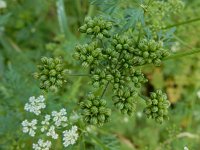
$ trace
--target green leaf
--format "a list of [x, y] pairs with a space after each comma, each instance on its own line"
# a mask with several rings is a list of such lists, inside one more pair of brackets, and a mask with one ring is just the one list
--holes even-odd
[[126, 10], [124, 16], [125, 14], [125, 19], [126, 23], [123, 29], [123, 31], [124, 31], [130, 28], [133, 28], [137, 25], [135, 24], [139, 22], [143, 25], [145, 24], [144, 19], [144, 11], [140, 8], [135, 8], [133, 9], [128, 9]]
[[109, 150], [109, 147], [103, 143], [100, 139], [93, 135], [94, 134], [89, 133], [89, 135], [91, 139], [95, 144], [100, 146], [103, 150]]
[[108, 13], [108, 14], [112, 14], [115, 10], [119, 2], [119, 0], [100, 0], [102, 1], [96, 0], [91, 0], [91, 4], [94, 5], [99, 6], [102, 11]]
[[0, 18], [0, 26], [5, 25], [8, 21], [11, 16], [11, 13], [6, 13], [8, 14], [1, 15]]
[[108, 150], [119, 150], [120, 148], [120, 144], [116, 136], [112, 135], [108, 135], [108, 136], [101, 137], [103, 138], [101, 139], [104, 144], [110, 149]]

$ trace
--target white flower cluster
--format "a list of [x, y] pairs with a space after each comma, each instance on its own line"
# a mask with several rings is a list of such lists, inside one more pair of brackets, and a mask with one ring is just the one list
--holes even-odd
[[31, 112], [37, 115], [39, 115], [41, 113], [41, 109], [44, 109], [46, 107], [45, 102], [44, 104], [45, 99], [43, 95], [39, 96], [38, 98], [36, 98], [33, 96], [29, 98], [29, 102], [25, 104], [25, 105], [24, 109], [29, 112]]
[[67, 123], [66, 123], [68, 119], [66, 116], [67, 114], [66, 110], [64, 108], [62, 109], [58, 112], [57, 111], [53, 111], [52, 114], [53, 120], [56, 126], [58, 127], [62, 125], [64, 127], [68, 126], [67, 125]]
[[54, 139], [58, 139], [58, 135], [55, 131], [55, 126], [52, 125], [52, 127], [51, 125], [47, 133], [47, 136], [50, 136]]
[[[42, 134], [45, 139], [44, 134], [49, 139], [48, 137], [51, 137], [53, 141], [54, 140], [58, 139], [60, 135], [57, 132], [57, 130], [61, 130], [63, 134], [63, 143], [64, 147], [75, 144], [78, 138], [78, 130], [77, 126], [71, 126], [73, 127], [69, 130], [65, 130], [68, 125], [68, 119], [66, 109], [63, 108], [58, 111], [52, 111], [51, 114], [47, 114], [45, 115], [43, 120], [40, 121], [40, 125], [41, 125], [37, 134]], [[42, 95], [37, 98], [33, 96], [29, 98], [29, 102], [25, 104], [25, 105], [24, 109], [29, 112], [31, 112], [37, 115], [41, 114], [41, 109], [42, 109], [46, 108], [45, 99]], [[37, 127], [36, 126], [39, 121], [35, 119], [31, 121], [25, 120], [22, 122], [23, 132], [28, 133], [31, 137], [35, 136]], [[49, 150], [52, 144], [51, 141], [46, 140], [46, 143], [43, 139], [39, 139], [37, 143], [33, 143], [33, 145], [32, 146], [34, 150]]]
[[37, 129], [36, 124], [37, 124], [37, 120], [35, 119], [34, 119], [30, 122], [27, 120], [25, 120], [22, 122], [23, 130], [24, 133], [28, 133], [29, 135], [33, 137], [34, 135], [35, 137], [35, 130]]
[[50, 123], [51, 122], [49, 122], [51, 118], [50, 115], [45, 115], [45, 121], [44, 119], [41, 123], [42, 125], [41, 132], [43, 132], [47, 130]]
[[64, 147], [68, 147], [67, 146], [75, 144], [78, 138], [78, 135], [77, 130], [78, 130], [77, 126], [71, 126], [73, 127], [69, 130], [64, 131], [63, 134], [63, 143]]
[[51, 146], [51, 141], [49, 141], [47, 140], [46, 142], [41, 139], [39, 139], [37, 144], [33, 143], [33, 146], [32, 146], [34, 150], [49, 150]]

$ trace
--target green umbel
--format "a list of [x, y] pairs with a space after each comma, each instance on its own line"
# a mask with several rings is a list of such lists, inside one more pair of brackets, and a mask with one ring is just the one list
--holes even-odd
[[95, 37], [99, 39], [102, 39], [104, 37], [108, 38], [109, 36], [110, 38], [109, 31], [112, 27], [112, 23], [101, 18], [95, 17], [96, 18], [86, 17], [84, 23], [79, 29], [80, 32], [85, 33], [89, 35], [93, 35], [91, 36]]
[[123, 114], [133, 115], [133, 112], [134, 114], [136, 108], [137, 94], [132, 88], [124, 88], [120, 90], [119, 89], [116, 95], [115, 96], [114, 95], [112, 99], [114, 103], [114, 104], [121, 112]]
[[96, 97], [92, 94], [89, 94], [87, 97], [87, 99], [81, 102], [80, 105], [82, 109], [82, 114], [84, 118], [85, 121], [89, 124], [102, 126], [105, 123], [109, 121], [109, 118], [111, 114], [111, 109], [107, 108], [106, 105], [106, 100], [99, 98], [100, 97]]
[[62, 60], [59, 58], [51, 58], [43, 57], [42, 59], [41, 57], [41, 62], [39, 66], [38, 64], [38, 71], [34, 74], [35, 78], [37, 78], [40, 82], [40, 89], [41, 89], [47, 92], [48, 90], [56, 92], [60, 86], [61, 88], [62, 86], [66, 81], [65, 78], [66, 69], [65, 71], [64, 67], [62, 63]]
[[156, 91], [151, 93], [150, 97], [147, 101], [146, 99], [146, 103], [147, 107], [144, 110], [144, 112], [148, 118], [152, 118], [156, 120], [156, 122], [161, 123], [165, 120], [168, 119], [168, 109], [170, 105], [169, 101], [167, 99], [167, 95], [160, 90], [158, 90]]

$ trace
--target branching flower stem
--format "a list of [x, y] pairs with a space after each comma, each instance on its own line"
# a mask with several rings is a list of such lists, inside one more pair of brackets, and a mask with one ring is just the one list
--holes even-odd
[[[107, 82], [107, 83], [102, 93], [101, 97], [102, 99], [108, 87], [110, 82]], [[118, 61], [119, 60], [122, 54], [122, 53], [121, 51], [118, 57]], [[116, 68], [118, 64], [118, 62], [115, 67]]]

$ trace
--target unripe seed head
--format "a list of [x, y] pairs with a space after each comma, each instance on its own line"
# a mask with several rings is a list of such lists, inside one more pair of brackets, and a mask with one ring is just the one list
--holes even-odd
[[91, 117], [90, 122], [91, 124], [96, 125], [98, 123], [98, 119], [95, 117]]

